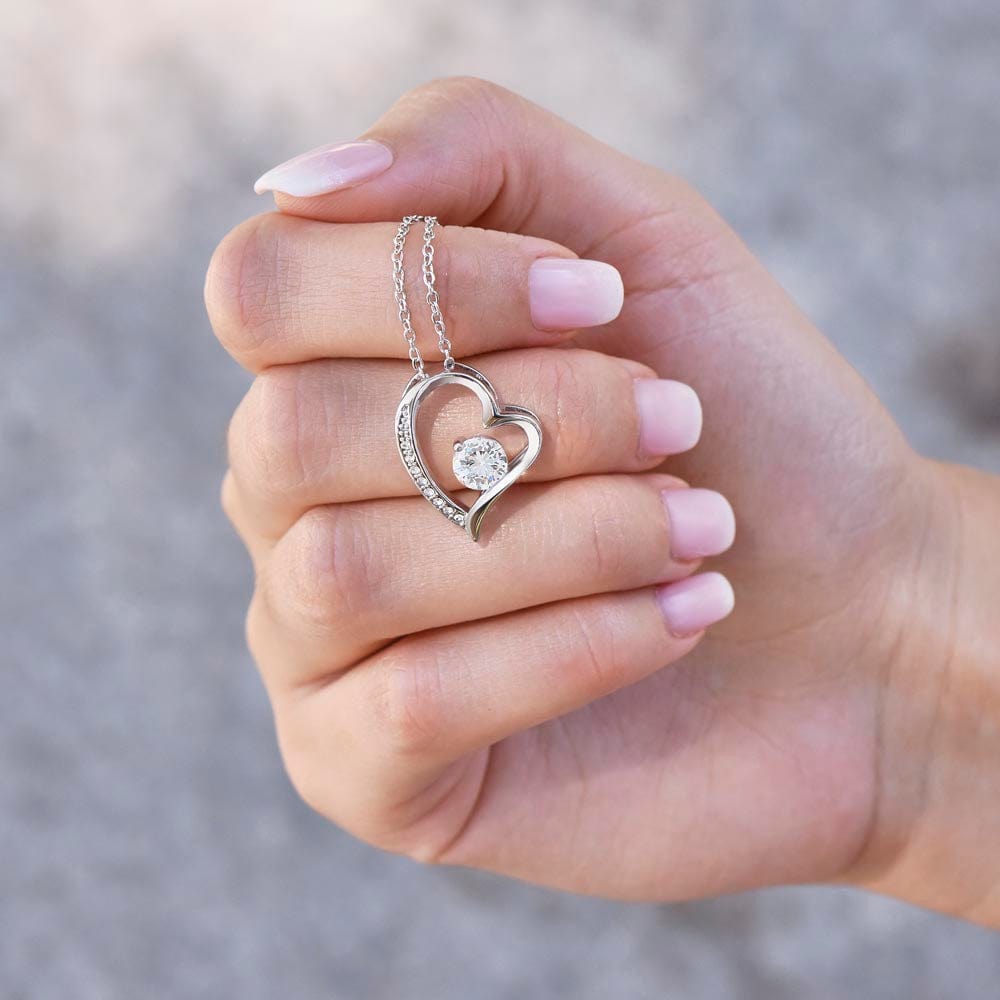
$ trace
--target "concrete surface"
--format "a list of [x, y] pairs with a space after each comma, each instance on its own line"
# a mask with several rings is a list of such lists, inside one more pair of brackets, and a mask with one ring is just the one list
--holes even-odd
[[0, 405], [3, 696], [0, 700], [0, 995], [6, 998], [543, 998], [978, 998], [998, 995], [1000, 937], [883, 900], [843, 891], [795, 888], [675, 907], [625, 906], [564, 896], [473, 873], [425, 869], [362, 847], [306, 811], [283, 780], [266, 703], [242, 643], [241, 620], [250, 589], [249, 564], [216, 507], [226, 420], [247, 382], [211, 338], [199, 301], [203, 269], [213, 245], [231, 224], [266, 205], [249, 194], [252, 179], [273, 162], [324, 141], [356, 134], [404, 89], [430, 76], [468, 71], [513, 86], [635, 154], [685, 174], [704, 189], [879, 391], [919, 447], [1000, 471], [1000, 358], [996, 269], [1000, 254], [1000, 7], [990, 0], [573, 2], [463, 4], [441, 0], [259, 3], [210, 0], [136, 4], [127, 0], [3, 0], [0, 41], [3, 386]]

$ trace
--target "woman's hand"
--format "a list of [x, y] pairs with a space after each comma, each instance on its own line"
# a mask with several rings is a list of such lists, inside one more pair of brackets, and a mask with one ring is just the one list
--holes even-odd
[[[968, 750], [952, 595], [974, 589], [955, 561], [963, 492], [951, 474], [916, 457], [861, 379], [806, 320], [732, 232], [685, 183], [622, 156], [516, 96], [478, 80], [443, 80], [407, 94], [365, 137], [378, 143], [316, 153], [263, 177], [282, 210], [239, 226], [216, 251], [207, 282], [208, 307], [219, 339], [258, 377], [233, 420], [223, 503], [253, 556], [258, 581], [248, 620], [249, 641], [268, 685], [288, 773], [309, 804], [366, 840], [426, 860], [473, 865], [568, 889], [624, 898], [680, 899], [778, 882], [852, 880], [985, 920], [997, 919], [997, 870], [935, 882], [927, 870], [961, 809], [984, 820], [980, 802], [956, 803], [939, 781]], [[504, 398], [537, 412], [548, 436], [538, 465], [504, 500], [485, 546], [474, 546], [416, 496], [394, 452], [393, 413], [410, 371], [392, 300], [389, 253], [396, 220], [415, 211], [442, 217], [436, 260], [441, 296], [457, 356], [486, 372]], [[698, 571], [698, 559], [724, 551], [732, 539], [732, 512], [720, 493], [734, 502], [740, 538], [720, 567], [736, 588], [738, 611], [702, 639], [703, 630], [730, 611], [731, 591], [719, 573]], [[437, 449], [471, 429], [471, 412], [449, 401], [434, 428]], [[573, 258], [611, 263], [625, 282], [620, 316], [613, 270]], [[700, 419], [693, 393], [704, 405], [705, 435], [691, 454]]]

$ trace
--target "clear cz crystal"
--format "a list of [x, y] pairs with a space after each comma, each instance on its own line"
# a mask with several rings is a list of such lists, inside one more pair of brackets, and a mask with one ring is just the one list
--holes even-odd
[[495, 439], [484, 436], [476, 436], [455, 444], [453, 460], [453, 470], [456, 477], [463, 486], [479, 491], [484, 491], [490, 488], [508, 472], [508, 459], [503, 447]]

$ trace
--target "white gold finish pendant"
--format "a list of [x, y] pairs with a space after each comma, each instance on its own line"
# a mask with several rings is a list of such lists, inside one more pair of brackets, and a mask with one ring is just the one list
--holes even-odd
[[[490, 508], [536, 461], [542, 445], [542, 429], [537, 417], [527, 408], [501, 404], [493, 387], [484, 375], [472, 367], [456, 363], [452, 367], [432, 376], [416, 375], [408, 384], [396, 412], [397, 445], [403, 464], [418, 490], [438, 510], [475, 540], [479, 537], [483, 519]], [[416, 432], [416, 417], [422, 402], [437, 389], [448, 385], [457, 385], [472, 391], [481, 401], [483, 430], [508, 426], [517, 427], [525, 434], [526, 444], [513, 458], [508, 459], [501, 445], [491, 437], [478, 435], [456, 444], [452, 468], [462, 485], [481, 492], [470, 508], [451, 497], [435, 479], [422, 452]]]

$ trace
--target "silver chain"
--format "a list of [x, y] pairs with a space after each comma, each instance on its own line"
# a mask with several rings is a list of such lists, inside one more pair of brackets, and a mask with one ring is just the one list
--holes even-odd
[[443, 366], [446, 371], [453, 370], [456, 362], [451, 352], [451, 343], [447, 336], [445, 325], [435, 284], [436, 280], [433, 263], [434, 249], [433, 241], [438, 218], [433, 216], [409, 215], [402, 220], [394, 238], [392, 258], [394, 291], [399, 317], [413, 370], [421, 378], [427, 377], [424, 361], [418, 347], [406, 294], [403, 262], [405, 239], [412, 225], [417, 222], [424, 221], [422, 275], [434, 330], [438, 339], [438, 348], [443, 358]]

